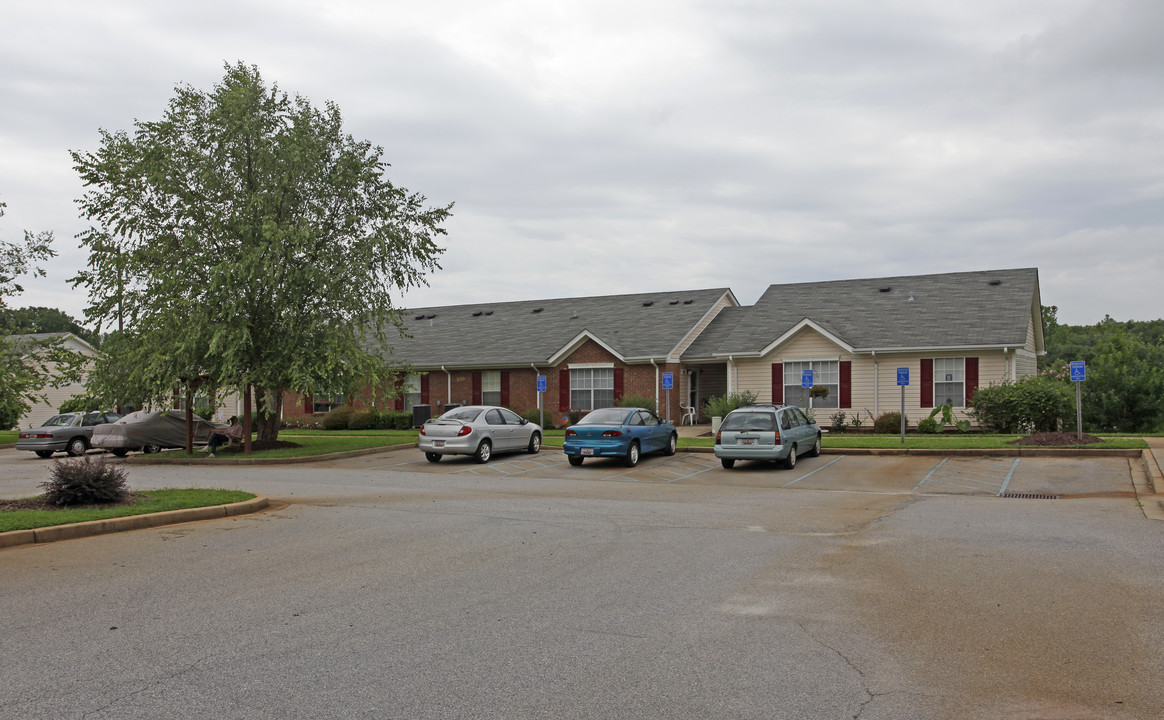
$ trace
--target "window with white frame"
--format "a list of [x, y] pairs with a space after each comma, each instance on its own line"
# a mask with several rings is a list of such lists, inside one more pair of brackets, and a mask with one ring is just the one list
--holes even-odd
[[965, 358], [933, 358], [933, 398], [935, 407], [946, 405], [954, 407], [965, 407]]
[[[785, 361], [783, 365], [784, 379], [784, 403], [803, 407], [824, 408], [839, 408], [839, 360], [811, 360], [809, 361]], [[813, 370], [813, 388], [827, 388], [828, 392], [826, 396], [817, 395], [810, 398], [810, 389], [802, 387], [803, 372]]]
[[405, 378], [402, 388], [404, 394], [405, 410], [411, 411], [414, 406], [421, 404], [421, 379], [419, 375], [410, 375]]
[[343, 394], [335, 393], [321, 393], [312, 396], [312, 413], [328, 413], [333, 409], [345, 404], [345, 399]]
[[483, 371], [481, 374], [481, 404], [497, 406], [501, 405], [501, 371]]
[[612, 406], [614, 402], [614, 368], [571, 368], [570, 373], [570, 405], [572, 409], [583, 410], [590, 410]]

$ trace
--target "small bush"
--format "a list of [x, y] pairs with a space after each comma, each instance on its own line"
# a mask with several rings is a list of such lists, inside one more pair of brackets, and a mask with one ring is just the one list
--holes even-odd
[[927, 417], [918, 422], [917, 428], [917, 432], [924, 434], [936, 434], [942, 431], [942, 427], [934, 417]]
[[[899, 434], [901, 430], [902, 417], [900, 412], [890, 412], [880, 415], [874, 422], [874, 433], [881, 434]], [[908, 418], [906, 418], [906, 424], [908, 427]]]
[[[537, 409], [523, 411], [520, 415], [526, 420], [532, 423], [541, 425], [541, 420], [542, 412]], [[545, 422], [542, 429], [553, 429], [554, 425], [554, 414], [548, 411], [544, 412]]]
[[645, 408], [658, 415], [657, 408], [657, 404], [654, 398], [643, 396], [626, 396], [614, 402], [616, 407], [640, 407]]
[[576, 410], [572, 409], [565, 412], [568, 418], [568, 424], [573, 425], [578, 423], [584, 416], [591, 411], [585, 410]]
[[970, 413], [981, 424], [999, 433], [1036, 432], [1055, 432], [1060, 421], [1073, 417], [1074, 401], [1072, 389], [1064, 383], [1045, 377], [1030, 376], [1014, 382], [977, 388], [972, 398]]
[[377, 429], [380, 418], [378, 410], [372, 409], [352, 412], [348, 425], [348, 429], [355, 430], [366, 430]]
[[129, 497], [129, 490], [125, 473], [122, 468], [109, 464], [102, 458], [92, 460], [87, 456], [75, 460], [65, 461], [55, 461], [51, 470], [51, 479], [39, 485], [45, 490], [45, 500], [56, 505], [84, 505], [123, 502]]
[[405, 430], [410, 430], [413, 426], [413, 422], [412, 413], [405, 411], [390, 411], [381, 413], [382, 421], [380, 429]]
[[328, 412], [321, 422], [322, 429], [327, 430], [341, 430], [348, 429], [352, 414], [354, 413], [354, 409], [349, 405], [341, 405]]
[[737, 408], [753, 404], [758, 396], [756, 392], [749, 390], [741, 393], [733, 393], [722, 396], [709, 398], [703, 408], [703, 415], [707, 417], [725, 417], [731, 411]]
[[844, 411], [838, 411], [830, 416], [831, 423], [830, 425], [830, 429], [835, 432], [844, 432], [847, 427], [847, 413]]

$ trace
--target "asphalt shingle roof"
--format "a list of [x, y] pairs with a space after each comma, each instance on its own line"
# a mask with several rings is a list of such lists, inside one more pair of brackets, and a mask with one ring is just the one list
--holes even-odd
[[395, 355], [418, 367], [459, 366], [499, 367], [544, 363], [584, 331], [588, 331], [625, 358], [662, 358], [672, 351], [723, 296], [732, 294], [729, 288], [708, 289], [431, 307], [404, 309], [402, 315], [409, 337], [391, 340]]
[[684, 354], [684, 358], [707, 357], [713, 354], [758, 352], [807, 318], [856, 350], [988, 346], [1022, 346], [1026, 341], [1033, 303], [1039, 302], [1037, 268], [1013, 269], [777, 285], [771, 285], [754, 306], [739, 309], [713, 326]]

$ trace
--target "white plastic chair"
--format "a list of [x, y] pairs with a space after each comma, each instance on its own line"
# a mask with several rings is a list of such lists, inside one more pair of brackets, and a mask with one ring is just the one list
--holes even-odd
[[694, 426], [695, 422], [695, 411], [694, 407], [683, 405], [681, 402], [680, 407], [682, 412], [681, 425], [686, 424]]

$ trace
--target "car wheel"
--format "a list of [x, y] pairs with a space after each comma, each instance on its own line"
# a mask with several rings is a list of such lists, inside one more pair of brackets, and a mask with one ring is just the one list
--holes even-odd
[[735, 459], [721, 458], [721, 464], [724, 469], [731, 469], [734, 467]]
[[583, 463], [583, 457], [579, 455], [571, 455], [567, 457], [571, 466], [581, 466]]
[[537, 432], [531, 433], [531, 435], [528, 447], [527, 448], [527, 452], [534, 455], [540, 451], [541, 443], [541, 434]]
[[795, 445], [792, 445], [790, 449], [789, 453], [784, 462], [784, 467], [787, 469], [794, 469], [797, 463], [797, 449]]
[[670, 437], [668, 445], [664, 452], [665, 456], [671, 456], [675, 455], [677, 448], [677, 434], [672, 433]]
[[55, 451], [49, 450], [38, 450], [34, 453], [41, 458], [47, 459], [52, 457]]
[[632, 441], [624, 460], [625, 467], [634, 467], [638, 464], [640, 457], [640, 448], [637, 441]]
[[473, 456], [475, 461], [483, 464], [488, 462], [491, 456], [492, 449], [491, 444], [488, 440], [482, 440]]
[[88, 448], [88, 442], [82, 437], [78, 437], [70, 440], [67, 446], [66, 451], [69, 456], [75, 457], [80, 456], [85, 454]]
[[440, 462], [443, 456], [439, 453], [431, 452], [426, 452], [425, 455], [426, 458], [429, 462], [434, 463]]
[[160, 453], [161, 449], [160, 445], [153, 444], [151, 445], [146, 445], [141, 448], [141, 451], [145, 454], [151, 454]]
[[814, 439], [814, 444], [807, 454], [810, 457], [819, 457], [821, 450], [821, 439], [819, 435]]
[[128, 453], [128, 450], [124, 448], [117, 448], [110, 451], [110, 452], [117, 457], [126, 457]]

